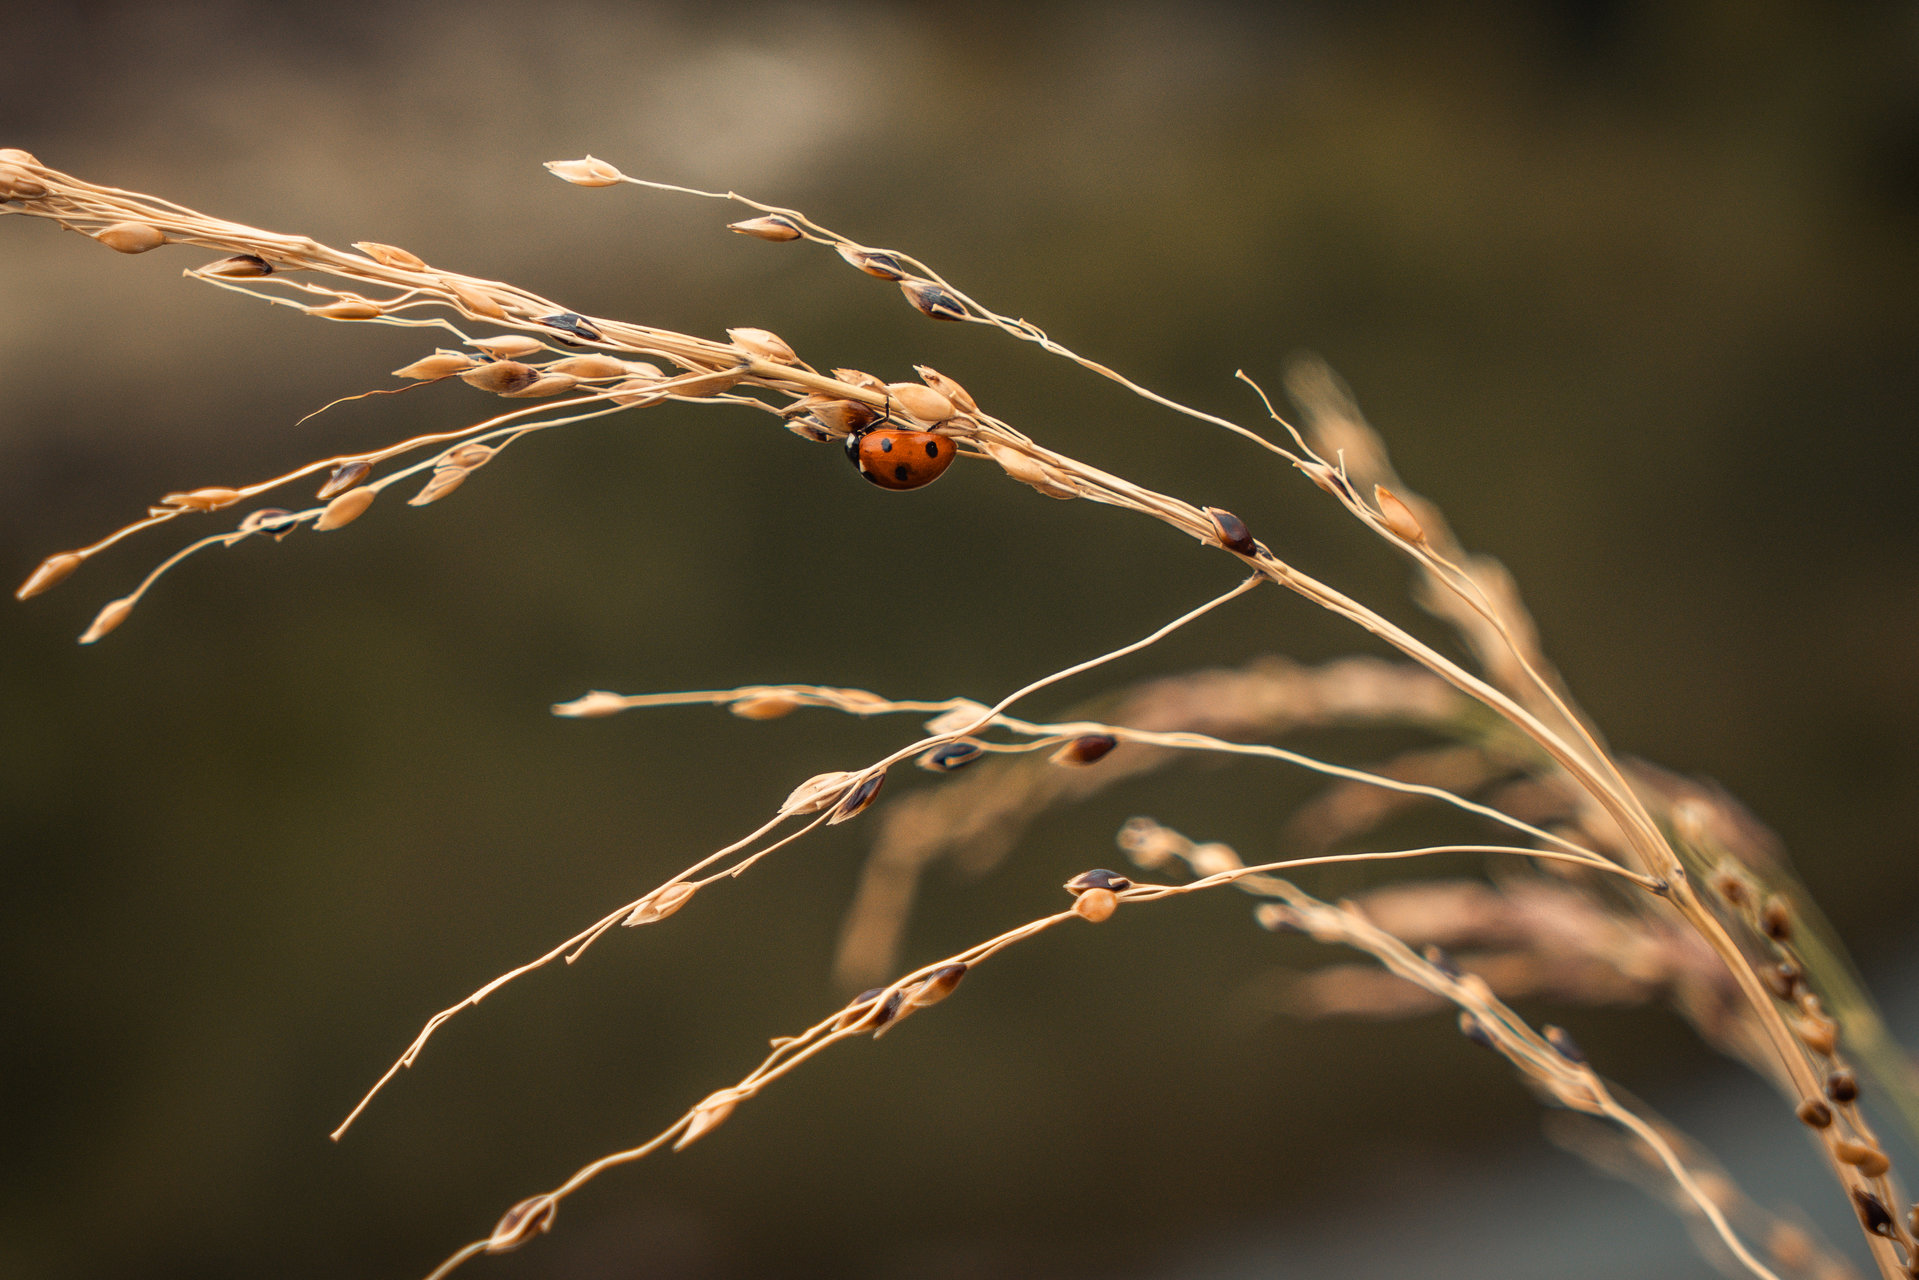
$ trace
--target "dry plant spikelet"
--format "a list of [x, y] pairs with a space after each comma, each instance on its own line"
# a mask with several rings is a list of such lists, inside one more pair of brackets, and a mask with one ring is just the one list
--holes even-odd
[[338, 494], [327, 505], [313, 527], [318, 531], [330, 531], [345, 526], [358, 518], [370, 507], [377, 495], [377, 491], [370, 487], [362, 486]]
[[147, 223], [128, 221], [110, 224], [94, 234], [95, 239], [108, 247], [125, 254], [140, 254], [165, 245], [168, 241], [165, 233]]

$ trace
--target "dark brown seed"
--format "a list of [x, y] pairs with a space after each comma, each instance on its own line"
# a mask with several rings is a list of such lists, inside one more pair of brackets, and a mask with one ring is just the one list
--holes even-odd
[[902, 991], [896, 989], [886, 999], [877, 1012], [871, 1025], [876, 1037], [899, 1016], [904, 997]]
[[836, 249], [846, 261], [864, 273], [883, 279], [896, 281], [902, 280], [908, 272], [895, 255], [887, 251], [871, 250], [849, 245], [841, 245]]
[[1222, 546], [1239, 554], [1250, 556], [1257, 553], [1258, 548], [1247, 527], [1236, 515], [1219, 508], [1207, 507], [1206, 511], [1214, 523], [1216, 534]]
[[1118, 892], [1133, 887], [1134, 882], [1127, 877], [1106, 869], [1094, 869], [1082, 873], [1065, 882], [1063, 887], [1074, 894], [1096, 889]]
[[1767, 897], [1760, 910], [1759, 922], [1762, 930], [1767, 937], [1777, 942], [1787, 942], [1791, 936], [1791, 921], [1789, 908], [1784, 900], [1777, 896]]
[[256, 278], [273, 274], [273, 267], [262, 258], [251, 254], [239, 254], [208, 264], [200, 269], [201, 274], [233, 279]]
[[900, 287], [910, 304], [923, 314], [938, 320], [961, 321], [967, 318], [968, 312], [950, 293], [936, 286], [921, 281], [901, 280]]
[[962, 741], [946, 744], [923, 755], [918, 762], [922, 768], [938, 772], [953, 772], [972, 764], [983, 756], [983, 750], [977, 743]]
[[869, 776], [852, 789], [839, 803], [834, 813], [827, 821], [830, 826], [854, 818], [874, 801], [885, 780], [886, 773], [882, 770]]
[[1851, 1103], [1857, 1099], [1859, 1092], [1856, 1078], [1851, 1071], [1842, 1068], [1829, 1073], [1825, 1083], [1825, 1092], [1833, 1101], [1843, 1104]]
[[913, 988], [909, 1000], [914, 1007], [928, 1007], [941, 1001], [951, 994], [966, 975], [968, 967], [962, 962], [939, 967]]
[[1111, 752], [1118, 743], [1118, 738], [1109, 734], [1089, 734], [1077, 737], [1066, 743], [1052, 755], [1051, 761], [1057, 764], [1082, 767], [1094, 764]]
[[1582, 1064], [1587, 1060], [1583, 1052], [1571, 1035], [1562, 1028], [1552, 1025], [1545, 1025], [1542, 1029], [1543, 1036], [1561, 1055], [1569, 1061]]
[[317, 499], [324, 500], [359, 484], [371, 473], [371, 465], [362, 459], [337, 465], [315, 495]]
[[538, 369], [516, 361], [500, 360], [482, 365], [459, 376], [462, 381], [481, 390], [503, 395], [524, 390], [539, 381], [542, 375]]
[[1715, 889], [1724, 900], [1733, 906], [1742, 906], [1750, 899], [1745, 883], [1737, 877], [1729, 874], [1721, 874], [1714, 879], [1713, 884]]
[[590, 342], [601, 342], [604, 336], [578, 313], [563, 312], [538, 318], [536, 322], [572, 335]]
[[1893, 1233], [1893, 1220], [1883, 1203], [1873, 1193], [1854, 1187], [1851, 1194], [1863, 1227], [1870, 1233], [1890, 1238]]
[[787, 217], [776, 213], [728, 224], [728, 229], [737, 233], [775, 242], [785, 242], [800, 238], [802, 234], [800, 227]]
[[1830, 1107], [1824, 1102], [1815, 1098], [1809, 1098], [1802, 1101], [1796, 1109], [1798, 1119], [1809, 1126], [1818, 1129], [1824, 1129], [1833, 1122], [1833, 1114]]

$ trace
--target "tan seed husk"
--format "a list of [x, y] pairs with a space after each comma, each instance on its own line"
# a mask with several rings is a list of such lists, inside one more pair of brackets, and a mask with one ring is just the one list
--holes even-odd
[[93, 644], [120, 625], [130, 613], [134, 603], [131, 597], [116, 599], [103, 607], [91, 624], [79, 639], [79, 643], [85, 645]]
[[372, 472], [371, 464], [363, 459], [340, 463], [315, 494], [317, 499], [325, 500], [358, 484]]
[[1064, 476], [1051, 467], [1017, 450], [994, 441], [982, 440], [978, 444], [1009, 476], [1046, 496], [1058, 499], [1070, 499], [1077, 496], [1077, 491]]
[[359, 299], [342, 299], [332, 303], [307, 308], [308, 314], [336, 320], [365, 320], [374, 319], [384, 315], [384, 310], [376, 304]]
[[394, 246], [370, 242], [355, 242], [352, 246], [380, 264], [395, 269], [422, 272], [428, 269], [424, 261], [410, 252]]
[[960, 321], [967, 319], [968, 312], [949, 292], [925, 282], [910, 280], [902, 280], [899, 285], [905, 297], [915, 309], [935, 320]]
[[1803, 1043], [1810, 1049], [1823, 1056], [1832, 1056], [1837, 1044], [1837, 1025], [1829, 1018], [1821, 1016], [1799, 1018], [1794, 1020], [1794, 1030]]
[[22, 149], [16, 148], [2, 148], [0, 152], [0, 163], [38, 167], [44, 167], [34, 155]]
[[928, 425], [944, 422], [953, 417], [956, 411], [954, 404], [948, 397], [923, 384], [902, 382], [887, 385], [886, 391], [894, 406], [916, 421]]
[[502, 396], [510, 398], [542, 398], [573, 390], [578, 384], [578, 379], [569, 375], [553, 373], [539, 377], [533, 383], [515, 390], [499, 392]]
[[24, 600], [48, 590], [62, 581], [77, 569], [84, 561], [85, 557], [70, 551], [47, 556], [32, 572], [14, 594], [17, 600]]
[[495, 447], [476, 442], [468, 442], [449, 451], [445, 460], [446, 464], [460, 466], [470, 470], [476, 469], [492, 459], [497, 451]]
[[1409, 543], [1422, 544], [1427, 540], [1422, 526], [1409, 506], [1389, 489], [1376, 484], [1374, 492], [1382, 523], [1396, 536]]
[[665, 399], [667, 393], [659, 390], [653, 381], [648, 379], [630, 379], [610, 387], [605, 396], [614, 403], [627, 406], [656, 404]]
[[485, 338], [469, 340], [468, 345], [500, 359], [513, 360], [523, 360], [547, 351], [547, 346], [543, 342], [528, 335], [520, 334], [507, 334]]
[[832, 371], [833, 377], [839, 381], [863, 389], [878, 391], [883, 391], [885, 386], [884, 381], [871, 374], [857, 369], [839, 368]]
[[790, 346], [776, 334], [764, 329], [746, 327], [729, 329], [727, 333], [735, 345], [755, 356], [783, 364], [799, 364], [797, 355]]
[[626, 700], [618, 694], [600, 690], [594, 690], [571, 702], [553, 705], [552, 712], [556, 715], [577, 718], [595, 718], [616, 714], [626, 709]]
[[802, 230], [790, 219], [777, 214], [761, 216], [729, 224], [728, 229], [737, 233], [773, 242], [787, 242], [801, 238]]
[[17, 165], [0, 163], [0, 200], [22, 200], [37, 199], [46, 195], [48, 190], [44, 183], [23, 168]]
[[442, 277], [442, 285], [461, 305], [470, 314], [503, 322], [509, 318], [505, 308], [488, 296], [468, 286]]
[[459, 352], [442, 350], [393, 372], [393, 376], [424, 381], [438, 380], [474, 368], [477, 362], [471, 357]]
[[843, 771], [832, 771], [813, 776], [795, 789], [781, 806], [781, 814], [785, 815], [816, 812], [838, 799], [846, 790], [854, 775]]
[[258, 278], [273, 274], [273, 267], [264, 259], [254, 254], [238, 254], [208, 264], [199, 269], [200, 274], [229, 279]]
[[633, 910], [621, 923], [626, 927], [636, 927], [663, 919], [677, 912], [696, 893], [697, 885], [685, 882], [679, 882], [663, 887]]
[[462, 381], [481, 390], [504, 395], [531, 387], [542, 378], [540, 371], [530, 366], [511, 360], [502, 360], [483, 365], [460, 375]]
[[914, 368], [925, 384], [944, 395], [962, 411], [969, 413], [977, 413], [978, 407], [972, 396], [956, 381], [927, 366], [918, 365]]
[[673, 1151], [681, 1150], [713, 1130], [726, 1120], [737, 1106], [738, 1097], [724, 1090], [711, 1095], [701, 1103], [694, 1113], [685, 1131], [673, 1145]]
[[617, 168], [609, 163], [589, 155], [575, 160], [545, 162], [545, 167], [556, 176], [572, 184], [587, 187], [604, 187], [620, 184], [624, 175]]
[[557, 1212], [557, 1199], [550, 1194], [542, 1194], [519, 1202], [507, 1211], [499, 1221], [484, 1246], [485, 1252], [497, 1254], [513, 1250], [523, 1245], [535, 1235], [550, 1231]]
[[220, 509], [239, 501], [242, 495], [234, 489], [217, 487], [207, 487], [188, 492], [167, 494], [162, 498], [163, 503], [169, 506], [204, 512]]
[[1841, 1160], [1858, 1168], [1862, 1174], [1868, 1177], [1880, 1177], [1890, 1169], [1890, 1161], [1882, 1151], [1873, 1146], [1840, 1138], [1833, 1145], [1834, 1154]]
[[739, 383], [745, 375], [745, 369], [734, 369], [711, 373], [701, 377], [690, 378], [679, 384], [669, 388], [670, 394], [688, 397], [700, 397], [714, 395], [728, 390]]
[[417, 507], [431, 504], [448, 495], [463, 484], [469, 473], [468, 468], [457, 466], [442, 466], [435, 469], [426, 485], [408, 500], [408, 505]]
[[744, 698], [731, 704], [729, 708], [734, 715], [751, 720], [768, 720], [784, 717], [802, 705], [798, 700], [784, 694], [770, 694]]
[[906, 1003], [912, 1007], [923, 1008], [936, 1004], [950, 996], [966, 975], [968, 968], [963, 962], [940, 966], [907, 992]]
[[548, 372], [568, 375], [581, 379], [601, 379], [627, 376], [630, 372], [626, 362], [610, 356], [594, 354], [568, 357], [554, 362], [547, 366]]
[[1081, 893], [1075, 900], [1073, 908], [1074, 912], [1090, 922], [1099, 923], [1109, 919], [1117, 910], [1118, 898], [1108, 889], [1092, 889]]
[[316, 522], [315, 529], [319, 531], [331, 531], [350, 523], [364, 513], [377, 495], [377, 491], [369, 487], [361, 486], [341, 493], [330, 501]]
[[95, 233], [94, 238], [108, 247], [122, 253], [135, 254], [147, 252], [167, 243], [167, 237], [161, 230], [146, 223], [131, 221], [113, 223]]
[[841, 435], [863, 430], [878, 420], [879, 414], [875, 409], [859, 401], [840, 399], [831, 399], [815, 403], [810, 408], [809, 413], [831, 430]]

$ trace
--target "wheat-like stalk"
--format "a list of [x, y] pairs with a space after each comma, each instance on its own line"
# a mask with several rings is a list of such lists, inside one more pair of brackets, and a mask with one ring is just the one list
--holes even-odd
[[[731, 228], [761, 241], [825, 245], [865, 274], [892, 283], [922, 316], [989, 326], [1113, 381], [1149, 401], [1234, 433], [1298, 471], [1416, 570], [1420, 602], [1456, 628], [1476, 665], [1462, 663], [1276, 553], [1231, 512], [1153, 490], [1052, 449], [980, 407], [958, 381], [920, 365], [918, 381], [890, 383], [854, 368], [815, 369], [774, 333], [741, 327], [721, 341], [579, 313], [507, 283], [441, 270], [402, 248], [362, 241], [356, 253], [203, 215], [161, 199], [83, 182], [17, 150], [0, 150], [0, 210], [48, 219], [123, 253], [187, 244], [227, 255], [186, 272], [191, 278], [328, 320], [427, 329], [455, 340], [397, 372], [416, 386], [449, 381], [527, 404], [369, 452], [320, 459], [264, 480], [165, 494], [140, 518], [88, 545], [48, 557], [15, 593], [23, 599], [49, 589], [94, 557], [148, 529], [246, 504], [302, 479], [322, 477], [314, 506], [258, 508], [165, 558], [130, 594], [106, 605], [80, 640], [92, 644], [116, 628], [171, 567], [206, 547], [345, 527], [392, 485], [424, 478], [410, 504], [438, 502], [524, 435], [674, 400], [757, 409], [806, 439], [833, 444], [883, 425], [918, 432], [1053, 498], [1096, 501], [1156, 520], [1235, 560], [1243, 580], [1137, 641], [1033, 680], [990, 705], [952, 697], [891, 700], [864, 691], [795, 684], [633, 697], [597, 692], [553, 710], [584, 718], [642, 706], [712, 704], [758, 720], [813, 706], [862, 716], [907, 713], [932, 716], [925, 730], [872, 762], [806, 779], [766, 821], [435, 1016], [334, 1134], [338, 1136], [446, 1020], [526, 972], [580, 952], [617, 926], [656, 923], [682, 910], [702, 888], [741, 873], [817, 828], [854, 819], [874, 804], [889, 770], [912, 759], [945, 773], [984, 759], [1005, 783], [1039, 770], [1090, 774], [1117, 748], [1138, 762], [1197, 752], [1272, 760], [1335, 778], [1335, 792], [1451, 805], [1527, 841], [1316, 853], [1246, 866], [1222, 846], [1194, 846], [1160, 827], [1129, 827], [1126, 845], [1147, 866], [1188, 865], [1197, 879], [1156, 885], [1097, 870], [1068, 883], [1075, 903], [891, 981], [789, 1038], [744, 1079], [703, 1099], [648, 1143], [591, 1162], [559, 1187], [514, 1206], [489, 1235], [451, 1256], [436, 1277], [477, 1253], [510, 1250], [551, 1227], [559, 1200], [602, 1170], [698, 1139], [765, 1087], [839, 1041], [884, 1030], [951, 994], [963, 976], [1004, 949], [1074, 919], [1101, 921], [1118, 909], [1232, 885], [1269, 897], [1261, 918], [1368, 951], [1398, 978], [1460, 1008], [1466, 1033], [1498, 1050], [1552, 1101], [1614, 1124], [1643, 1149], [1748, 1273], [1771, 1277], [1669, 1131], [1621, 1100], [1562, 1038], [1531, 1030], [1482, 978], [1420, 953], [1352, 908], [1313, 900], [1273, 873], [1305, 866], [1471, 852], [1562, 870], [1602, 919], [1689, 938], [1726, 1001], [1696, 1023], [1775, 1082], [1816, 1137], [1885, 1277], [1919, 1270], [1919, 1245], [1893, 1210], [1906, 1200], [1864, 1115], [1844, 1044], [1904, 1116], [1919, 1114], [1909, 1073], [1894, 1065], [1876, 1015], [1779, 870], [1742, 862], [1714, 826], [1714, 806], [1649, 784], [1647, 772], [1615, 757], [1549, 666], [1512, 584], [1496, 564], [1462, 549], [1437, 509], [1401, 482], [1338, 381], [1317, 364], [1298, 365], [1288, 385], [1306, 412], [1296, 427], [1251, 386], [1282, 439], [1172, 401], [1057, 343], [1031, 322], [997, 313], [907, 254], [860, 245], [789, 208], [632, 178], [592, 157], [547, 166], [580, 187], [641, 186], [742, 204], [754, 213]], [[1152, 725], [1124, 713], [1039, 723], [1010, 714], [1018, 700], [1150, 646], [1253, 589], [1280, 586], [1381, 639], [1413, 666], [1460, 746], [1444, 757], [1465, 781], [1445, 786], [1434, 758], [1363, 770], [1205, 730], [1239, 710], [1234, 701]], [[1561, 805], [1561, 820], [1538, 822], [1468, 794], [1501, 777], [1524, 780]], [[841, 967], [871, 967], [891, 954], [869, 904]], [[1382, 802], [1333, 809], [1321, 815], [1335, 835], [1368, 831]], [[1013, 809], [1028, 817], [1067, 789], [1011, 787]], [[1354, 714], [1417, 720], [1390, 697], [1359, 698]], [[896, 894], [878, 913], [896, 919], [904, 904]]]

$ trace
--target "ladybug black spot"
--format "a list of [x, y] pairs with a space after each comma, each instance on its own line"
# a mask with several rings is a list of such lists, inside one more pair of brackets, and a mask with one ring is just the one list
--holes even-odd
[[927, 455], [930, 458], [937, 459], [939, 455], [939, 448], [938, 443], [929, 441], [925, 446]]
[[894, 447], [892, 438], [885, 438], [880, 443], [880, 451], [890, 453]]
[[899, 481], [904, 482], [910, 478], [911, 474], [910, 468], [905, 464], [899, 464], [894, 467], [893, 471], [895, 479]]

